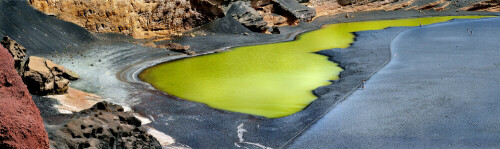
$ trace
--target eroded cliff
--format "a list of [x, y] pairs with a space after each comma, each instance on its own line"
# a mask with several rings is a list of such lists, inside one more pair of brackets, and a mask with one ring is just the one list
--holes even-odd
[[133, 36], [135, 38], [168, 37], [199, 26], [224, 15], [221, 7], [214, 2], [207, 0], [134, 0], [130, 1], [126, 0], [35, 0], [29, 0], [29, 4], [41, 11], [49, 15], [53, 15], [63, 20], [72, 22], [93, 32], [104, 33], [120, 33]]

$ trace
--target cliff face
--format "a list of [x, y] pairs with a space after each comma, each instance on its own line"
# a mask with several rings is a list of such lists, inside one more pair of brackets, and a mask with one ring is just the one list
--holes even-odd
[[169, 36], [174, 35], [180, 32], [191, 29], [223, 16], [222, 7], [209, 0], [70, 0], [29, 0], [29, 4], [41, 11], [49, 15], [53, 15], [63, 20], [72, 22], [93, 32], [104, 33], [120, 33], [133, 36], [135, 38], [145, 38]]
[[14, 67], [14, 60], [9, 52], [0, 45], [0, 122], [0, 148], [49, 148], [49, 142], [39, 110], [34, 103], [25, 84], [24, 83]]

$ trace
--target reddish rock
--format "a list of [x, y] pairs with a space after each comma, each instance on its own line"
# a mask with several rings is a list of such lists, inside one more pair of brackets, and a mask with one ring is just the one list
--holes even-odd
[[39, 110], [33, 101], [25, 85], [14, 67], [14, 60], [9, 52], [0, 45], [0, 148], [49, 148], [49, 142]]

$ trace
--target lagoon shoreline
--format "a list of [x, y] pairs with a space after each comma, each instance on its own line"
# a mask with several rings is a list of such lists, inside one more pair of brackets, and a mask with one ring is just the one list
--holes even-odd
[[[330, 57], [329, 60], [339, 64], [344, 70], [340, 75], [341, 79], [333, 81], [331, 85], [319, 87], [312, 92], [320, 97], [302, 111], [290, 116], [274, 119], [267, 119], [262, 117], [223, 111], [211, 108], [205, 105], [197, 103], [190, 103], [190, 104], [206, 108], [206, 111], [196, 111], [185, 115], [189, 117], [194, 117], [194, 122], [201, 122], [201, 124], [194, 124], [191, 126], [204, 131], [194, 135], [181, 137], [189, 141], [185, 143], [197, 140], [205, 140], [208, 144], [203, 143], [193, 147], [210, 146], [225, 146], [230, 145], [232, 139], [234, 139], [237, 131], [236, 126], [244, 124], [245, 129], [249, 133], [245, 133], [244, 137], [248, 142], [252, 142], [273, 147], [287, 147], [293, 140], [329, 110], [348, 96], [361, 85], [361, 80], [366, 80], [389, 61], [391, 56], [390, 54], [389, 43], [398, 33], [411, 27], [393, 27], [379, 31], [368, 31], [356, 33], [356, 39], [351, 47], [344, 49], [324, 50], [316, 53]], [[222, 123], [223, 127], [217, 127], [213, 133], [217, 133], [233, 129], [233, 134], [224, 134], [228, 137], [219, 136], [217, 139], [227, 140], [227, 142], [223, 141], [212, 144], [213, 142], [206, 138], [211, 135], [211, 132], [206, 132], [206, 129], [213, 129], [213, 125], [221, 125]], [[147, 111], [147, 107], [159, 106], [158, 103], [167, 109], [177, 109], [176, 105], [167, 100], [154, 102], [154, 105], [148, 104], [152, 100], [148, 100], [140, 104], [139, 111]], [[156, 127], [164, 127], [164, 132], [175, 132], [179, 133], [179, 137], [184, 136], [183, 132], [188, 131], [187, 129], [175, 130], [178, 128], [165, 128], [170, 126], [162, 126], [163, 122], [168, 123], [176, 123], [175, 121], [169, 120], [162, 121], [160, 117], [157, 121]], [[144, 114], [166, 113], [170, 113], [169, 110], [159, 109], [156, 111], [149, 111]], [[163, 93], [155, 90], [156, 94], [153, 98], [161, 98]], [[198, 112], [203, 113], [205, 116], [199, 117]], [[184, 119], [180, 121], [188, 122], [192, 120]], [[170, 96], [172, 98], [183, 101], [182, 99]], [[371, 35], [380, 35], [384, 35], [379, 37], [374, 37]], [[164, 62], [158, 60], [158, 64]], [[211, 127], [205, 127], [207, 123]], [[206, 117], [207, 116], [214, 116], [214, 118]], [[275, 141], [278, 137], [280, 141]]]

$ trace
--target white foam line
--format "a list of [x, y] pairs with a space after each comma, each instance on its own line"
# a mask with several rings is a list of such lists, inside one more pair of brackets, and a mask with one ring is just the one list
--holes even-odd
[[[124, 112], [128, 112], [133, 110], [129, 107], [128, 103], [127, 105], [121, 104], [122, 108], [123, 106]], [[108, 99], [105, 100], [107, 101], [112, 101], [112, 100], [108, 98]]]
[[59, 108], [57, 108], [58, 112], [62, 114], [73, 114], [73, 112], [71, 111]]
[[171, 144], [175, 143], [175, 139], [174, 139], [170, 136], [166, 135], [166, 134], [159, 131], [151, 127], [146, 127], [149, 134], [151, 135], [159, 141], [160, 145], [165, 146], [171, 145]]
[[271, 147], [267, 147], [258, 143], [246, 142], [244, 141], [243, 137], [243, 133], [246, 132], [248, 132], [243, 128], [244, 124], [242, 122], [241, 124], [237, 126], [237, 135], [238, 133], [239, 142], [236, 142], [234, 143], [236, 147], [240, 148], [241, 146], [237, 144], [239, 143], [243, 144], [247, 144], [256, 146], [260, 148], [267, 149], [272, 149]]
[[140, 120], [142, 125], [144, 125], [148, 124], [152, 122], [153, 121], [149, 119], [138, 114], [134, 113], [133, 112], [133, 116]]

